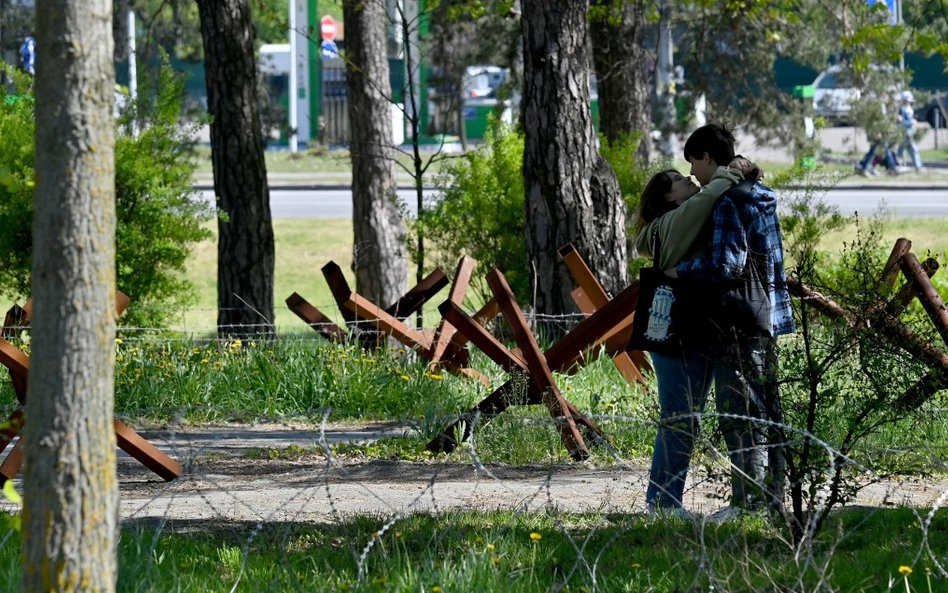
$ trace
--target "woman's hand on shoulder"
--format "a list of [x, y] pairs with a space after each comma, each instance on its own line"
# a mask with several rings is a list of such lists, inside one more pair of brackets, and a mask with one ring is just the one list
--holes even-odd
[[728, 165], [728, 168], [740, 171], [746, 179], [759, 180], [763, 179], [764, 175], [762, 170], [756, 164], [745, 158], [738, 156], [733, 159]]

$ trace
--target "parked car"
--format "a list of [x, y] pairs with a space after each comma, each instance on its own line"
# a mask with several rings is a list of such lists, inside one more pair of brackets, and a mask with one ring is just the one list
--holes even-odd
[[860, 89], [855, 87], [849, 71], [845, 70], [840, 65], [834, 65], [819, 73], [812, 84], [813, 88], [812, 102], [815, 116], [824, 118], [831, 123], [844, 123], [850, 114], [853, 102], [859, 99], [861, 95]]
[[946, 114], [948, 114], [948, 93], [935, 95], [924, 106], [920, 106], [915, 109], [914, 116], [916, 120], [928, 122], [933, 128], [937, 127], [943, 129], [948, 127], [948, 120], [946, 120]]

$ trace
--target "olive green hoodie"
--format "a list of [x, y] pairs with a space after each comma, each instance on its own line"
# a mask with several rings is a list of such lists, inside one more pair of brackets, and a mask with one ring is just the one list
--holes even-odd
[[687, 255], [693, 251], [693, 245], [710, 215], [717, 199], [735, 185], [743, 180], [743, 174], [738, 170], [719, 166], [708, 184], [697, 193], [673, 210], [650, 222], [645, 226], [635, 239], [635, 246], [638, 253], [646, 257], [652, 257], [656, 249], [660, 245], [660, 254], [659, 269], [664, 270], [674, 267]]

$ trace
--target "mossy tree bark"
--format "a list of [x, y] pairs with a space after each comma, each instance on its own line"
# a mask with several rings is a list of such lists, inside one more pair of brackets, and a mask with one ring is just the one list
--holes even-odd
[[205, 70], [209, 112], [213, 119], [210, 128], [214, 184], [218, 208], [222, 215], [218, 222], [218, 335], [222, 337], [268, 337], [274, 334], [274, 307], [273, 303], [275, 248], [257, 93], [257, 69], [254, 48], [254, 33], [250, 0], [198, 0], [205, 57]]
[[523, 0], [521, 20], [524, 46], [524, 75], [523, 118], [525, 141], [523, 169], [526, 195], [526, 242], [536, 296], [536, 311], [541, 314], [560, 315], [577, 311], [569, 295], [574, 285], [556, 253], [559, 248], [572, 241], [608, 292], [615, 293], [627, 285], [625, 206], [612, 170], [597, 151], [591, 117], [589, 89], [589, 58], [587, 39], [587, 1], [567, 0]]
[[352, 188], [354, 239], [353, 265], [356, 277], [356, 291], [383, 306], [394, 302], [404, 292], [407, 282], [407, 264], [405, 254], [405, 229], [397, 203], [389, 76], [385, 30], [387, 17], [383, 0], [343, 0], [343, 13], [346, 26], [346, 68], [348, 99], [348, 113], [351, 129]]
[[33, 299], [32, 348], [25, 441], [23, 540], [23, 591], [111, 592], [115, 589], [117, 568], [118, 496], [113, 410], [115, 311], [115, 228], [112, 4], [111, 0], [38, 0], [37, 7], [36, 122], [36, 186], [33, 231], [32, 295]]

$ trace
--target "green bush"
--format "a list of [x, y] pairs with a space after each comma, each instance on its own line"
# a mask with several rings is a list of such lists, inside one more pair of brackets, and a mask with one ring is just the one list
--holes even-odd
[[[119, 119], [115, 150], [116, 230], [116, 286], [131, 297], [133, 305], [123, 318], [123, 324], [150, 327], [162, 326], [179, 309], [194, 301], [194, 286], [184, 278], [185, 263], [192, 245], [212, 236], [204, 224], [213, 217], [213, 208], [193, 196], [191, 178], [194, 168], [188, 129], [180, 127], [178, 120], [184, 85], [165, 64], [153, 82], [143, 84], [141, 96], [151, 98], [129, 106]], [[4, 91], [0, 115], [0, 228], [6, 230], [0, 236], [0, 294], [13, 298], [26, 297], [30, 292], [35, 148], [34, 143], [35, 126], [33, 105], [27, 81], [18, 78], [16, 99]], [[129, 132], [134, 119], [139, 129], [137, 137]]]
[[[413, 234], [423, 233], [429, 245], [426, 255], [430, 264], [448, 271], [453, 270], [459, 257], [464, 254], [474, 257], [484, 271], [497, 267], [502, 269], [519, 302], [530, 302], [530, 283], [525, 241], [525, 210], [522, 166], [524, 143], [523, 135], [509, 126], [495, 121], [491, 123], [483, 145], [444, 169], [436, 182], [443, 192], [429, 202], [412, 229]], [[630, 212], [634, 211], [650, 172], [635, 164], [635, 153], [640, 139], [638, 135], [627, 135], [612, 143], [601, 139], [601, 153], [615, 171], [623, 197]], [[489, 298], [490, 293], [483, 281], [483, 274], [475, 274], [474, 289], [483, 298]], [[417, 262], [417, 252], [411, 254]], [[410, 248], [417, 242], [409, 241]]]
[[[516, 296], [523, 302], [529, 302], [530, 287], [525, 246], [525, 213], [522, 165], [524, 143], [522, 135], [507, 125], [495, 121], [490, 125], [483, 145], [447, 166], [438, 177], [436, 184], [444, 190], [426, 205], [412, 228], [412, 233], [423, 233], [429, 246], [425, 255], [431, 264], [450, 272], [454, 269], [460, 256], [465, 254], [477, 259], [480, 271], [473, 276], [472, 287], [480, 296], [489, 298], [490, 293], [483, 280], [485, 272], [495, 267], [502, 269]], [[409, 246], [417, 243], [409, 240]]]

